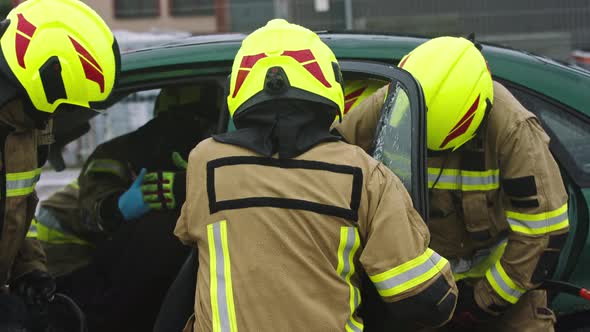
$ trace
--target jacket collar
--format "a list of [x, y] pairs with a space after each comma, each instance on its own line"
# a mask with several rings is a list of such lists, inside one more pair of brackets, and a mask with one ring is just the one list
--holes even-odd
[[269, 158], [277, 152], [280, 158], [293, 158], [307, 151], [319, 143], [340, 140], [339, 136], [332, 135], [329, 130], [335, 114], [326, 110], [326, 106], [322, 104], [296, 100], [274, 100], [256, 106], [240, 113], [234, 119], [237, 130], [223, 134], [212, 136], [217, 141], [243, 147]]

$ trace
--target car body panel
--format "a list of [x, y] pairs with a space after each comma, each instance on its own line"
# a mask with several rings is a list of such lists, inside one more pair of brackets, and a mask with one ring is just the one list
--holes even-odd
[[[565, 66], [554, 61], [519, 51], [489, 45], [485, 45], [483, 51], [490, 65], [490, 69], [495, 76], [529, 88], [590, 116], [590, 82], [590, 73], [583, 70]], [[122, 77], [121, 84], [125, 85], [130, 78], [128, 74], [149, 70], [166, 67], [194, 67], [207, 63], [232, 62], [241, 42], [242, 35], [236, 34], [229, 38], [218, 41], [197, 37], [160, 47], [126, 53], [122, 62]], [[374, 60], [395, 63], [411, 50], [427, 40], [423, 38], [381, 35], [349, 34], [321, 34], [322, 39], [330, 46], [339, 59], [353, 59]]]

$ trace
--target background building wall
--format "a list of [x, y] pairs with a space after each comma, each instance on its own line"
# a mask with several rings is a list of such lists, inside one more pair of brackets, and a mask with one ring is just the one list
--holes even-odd
[[[392, 0], [350, 0], [352, 4], [353, 30], [428, 36], [451, 35], [466, 35], [474, 31], [478, 39], [530, 51], [562, 60], [569, 60], [571, 49], [590, 49], [590, 1], [586, 0], [446, 0], [414, 0], [410, 1]], [[345, 25], [344, 0], [290, 0], [288, 18], [316, 30], [344, 30]], [[315, 10], [318, 2], [327, 2], [330, 8], [329, 12], [319, 12]]]
[[170, 0], [159, 0], [159, 15], [155, 17], [130, 17], [120, 18], [115, 16], [115, 0], [82, 0], [100, 14], [101, 16], [113, 30], [127, 30], [137, 32], [142, 32], [158, 30], [168, 30], [185, 31], [193, 33], [212, 33], [217, 31], [217, 21], [215, 15], [199, 16], [172, 16], [170, 12]]

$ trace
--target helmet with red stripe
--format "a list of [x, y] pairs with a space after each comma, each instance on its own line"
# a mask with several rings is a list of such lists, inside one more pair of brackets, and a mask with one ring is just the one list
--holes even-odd
[[[1, 24], [0, 55], [0, 70], [24, 100], [30, 102], [34, 119], [46, 119], [62, 105], [67, 104], [85, 107], [92, 107], [106, 99], [113, 89], [119, 69], [119, 50], [115, 39], [111, 31], [99, 15], [81, 1], [75, 0], [29, 0], [22, 3], [12, 10]], [[10, 96], [3, 95], [0, 102], [5, 103]]]
[[244, 39], [233, 63], [230, 85], [230, 90], [227, 100], [230, 115], [234, 117], [258, 104], [271, 100], [282, 99], [294, 99], [308, 101], [323, 104], [336, 115], [342, 116], [344, 108], [343, 87], [342, 78], [337, 60], [330, 48], [313, 32], [303, 27], [293, 24], [281, 19], [268, 21], [267, 25], [257, 30]]
[[440, 37], [431, 40], [419, 46], [404, 57], [400, 62], [399, 66], [413, 75], [420, 83], [424, 92], [427, 108], [427, 142], [429, 150], [439, 150], [456, 149], [474, 137], [487, 111], [491, 109], [493, 98], [493, 82], [487, 63], [477, 46], [471, 41], [464, 38], [448, 37]]

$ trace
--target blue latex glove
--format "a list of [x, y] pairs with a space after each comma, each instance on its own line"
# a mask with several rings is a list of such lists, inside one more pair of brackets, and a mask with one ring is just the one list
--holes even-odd
[[136, 219], [142, 216], [150, 210], [149, 205], [144, 202], [141, 186], [143, 182], [146, 173], [146, 169], [142, 168], [139, 174], [127, 191], [122, 194], [119, 198], [118, 203], [118, 207], [125, 220], [129, 220]]

